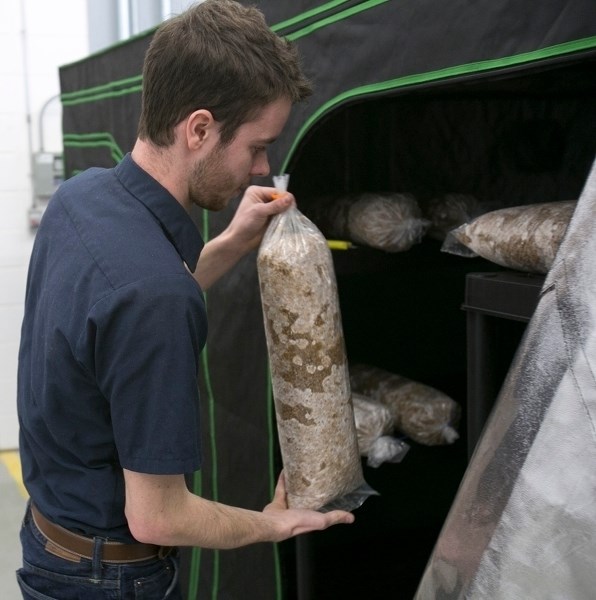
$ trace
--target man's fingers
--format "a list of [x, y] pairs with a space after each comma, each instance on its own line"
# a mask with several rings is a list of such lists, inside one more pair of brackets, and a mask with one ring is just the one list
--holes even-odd
[[330, 518], [332, 522], [331, 521], [330, 525], [339, 524], [350, 524], [354, 522], [355, 518], [353, 514], [349, 512], [337, 510], [335, 511], [331, 511], [325, 515]]

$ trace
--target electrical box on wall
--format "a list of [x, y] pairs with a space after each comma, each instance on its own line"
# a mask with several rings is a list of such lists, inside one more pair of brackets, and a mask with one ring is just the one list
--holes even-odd
[[32, 162], [33, 198], [32, 206], [29, 210], [29, 226], [34, 229], [38, 227], [48, 202], [51, 197], [63, 180], [63, 164], [62, 155], [49, 152], [38, 152], [33, 155]]

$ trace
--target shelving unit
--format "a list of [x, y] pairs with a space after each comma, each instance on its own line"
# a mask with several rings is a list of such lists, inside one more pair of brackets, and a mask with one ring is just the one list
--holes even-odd
[[494, 403], [525, 329], [525, 325], [530, 320], [538, 302], [544, 279], [542, 275], [523, 273], [512, 271], [490, 273], [469, 273], [466, 278], [465, 300], [462, 307], [467, 314], [467, 435], [468, 455], [471, 457]]
[[[364, 470], [370, 484], [379, 488], [381, 496], [369, 500], [356, 513], [358, 525], [347, 530], [330, 530], [298, 542], [298, 600], [312, 600], [332, 593], [332, 585], [350, 595], [338, 597], [383, 597], [382, 589], [389, 590], [397, 600], [411, 600], [452, 503], [476, 443], [535, 306], [544, 277], [512, 272], [481, 258], [466, 258], [441, 251], [442, 243], [426, 237], [406, 252], [391, 254], [365, 248], [333, 252], [349, 361], [371, 364], [437, 388], [461, 404], [460, 439], [450, 446], [424, 447], [414, 444], [402, 464]], [[596, 116], [584, 97], [552, 90], [555, 72], [527, 75], [523, 79], [477, 82], [360, 103], [338, 112], [311, 134], [292, 166], [292, 189], [307, 216], [318, 195], [390, 190], [413, 193], [423, 207], [435, 196], [454, 191], [471, 194], [495, 208], [578, 197], [596, 149], [596, 142], [570, 135], [588, 115]], [[530, 116], [533, 110], [549, 116], [547, 127], [561, 143], [556, 157], [539, 151], [539, 121]], [[457, 150], [429, 125], [447, 121], [458, 144]], [[575, 153], [584, 155], [581, 169], [567, 161]], [[364, 155], [356, 140], [366, 139], [371, 150]], [[530, 79], [546, 94], [529, 93]], [[524, 114], [529, 128], [514, 129]], [[531, 129], [536, 136], [531, 141], [522, 137]], [[330, 139], [342, 141], [330, 153]], [[454, 159], [454, 151], [467, 159]]]

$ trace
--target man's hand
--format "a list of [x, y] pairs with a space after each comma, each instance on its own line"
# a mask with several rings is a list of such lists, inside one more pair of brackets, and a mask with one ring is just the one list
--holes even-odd
[[246, 191], [230, 223], [224, 232], [230, 235], [238, 246], [243, 248], [245, 253], [259, 246], [272, 216], [279, 213], [283, 212], [295, 204], [294, 196], [288, 192], [281, 193], [274, 188], [255, 186], [250, 186]]
[[322, 513], [317, 511], [302, 509], [292, 509], [288, 508], [284, 475], [282, 471], [277, 483], [272, 501], [264, 508], [263, 513], [280, 520], [288, 529], [284, 529], [280, 538], [273, 541], [282, 541], [293, 536], [317, 530], [322, 530], [337, 524], [350, 524], [354, 522], [354, 515], [348, 512], [338, 510]]
[[208, 242], [203, 249], [194, 277], [204, 290], [208, 288], [231, 268], [245, 255], [259, 246], [272, 216], [282, 212], [295, 205], [295, 200], [293, 195], [287, 192], [277, 199], [272, 201], [273, 194], [277, 192], [275, 188], [256, 186], [250, 186], [246, 191], [231, 221], [222, 233]]

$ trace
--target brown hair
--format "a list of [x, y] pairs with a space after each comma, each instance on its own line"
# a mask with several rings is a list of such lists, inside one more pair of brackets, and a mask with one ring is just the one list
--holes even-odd
[[293, 103], [301, 101], [311, 94], [311, 86], [302, 71], [296, 46], [277, 35], [267, 26], [263, 13], [253, 7], [246, 7], [232, 0], [205, 0], [163, 23], [155, 33], [146, 54], [143, 69], [142, 108], [138, 132], [139, 137], [160, 146], [168, 146], [174, 142], [174, 127], [192, 112], [200, 108], [208, 109], [222, 126], [220, 131], [222, 144], [230, 143], [240, 125], [251, 120], [262, 107], [282, 97], [287, 97]]

